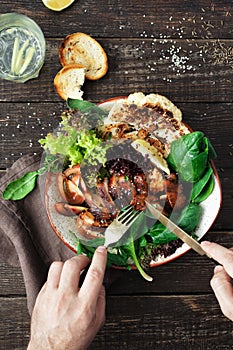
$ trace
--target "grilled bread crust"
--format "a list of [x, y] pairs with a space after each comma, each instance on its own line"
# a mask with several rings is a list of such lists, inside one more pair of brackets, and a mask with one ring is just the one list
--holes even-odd
[[100, 79], [102, 77], [107, 73], [108, 67], [108, 61], [107, 56], [104, 50], [100, 44], [94, 38], [84, 33], [78, 32], [69, 35], [64, 38], [60, 45], [59, 50], [59, 55], [60, 61], [63, 66], [74, 64], [82, 65], [85, 69], [85, 76], [87, 79], [94, 80]]

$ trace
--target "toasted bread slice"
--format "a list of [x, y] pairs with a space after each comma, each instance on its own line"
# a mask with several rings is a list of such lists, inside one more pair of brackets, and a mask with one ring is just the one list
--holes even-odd
[[59, 50], [59, 56], [61, 64], [64, 66], [72, 64], [77, 64], [81, 65], [85, 67], [85, 74], [86, 78], [92, 80], [96, 80], [104, 76], [108, 69], [108, 65], [107, 56], [104, 50], [100, 44], [94, 39], [90, 36], [81, 32], [77, 32], [67, 36], [61, 43]]
[[54, 79], [54, 85], [57, 93], [65, 100], [67, 100], [67, 98], [82, 99], [83, 92], [81, 88], [84, 83], [85, 79], [85, 68], [80, 65], [74, 64], [72, 65], [68, 65], [63, 67], [56, 75]]

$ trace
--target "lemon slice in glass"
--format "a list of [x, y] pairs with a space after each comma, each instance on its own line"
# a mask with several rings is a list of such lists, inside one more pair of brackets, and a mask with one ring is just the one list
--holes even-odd
[[75, 0], [42, 0], [43, 4], [49, 9], [55, 11], [60, 11], [66, 8], [72, 4]]

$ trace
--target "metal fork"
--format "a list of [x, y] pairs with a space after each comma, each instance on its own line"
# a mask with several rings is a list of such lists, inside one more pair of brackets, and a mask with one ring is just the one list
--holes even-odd
[[105, 246], [108, 247], [112, 245], [117, 243], [136, 220], [142, 213], [143, 212], [136, 211], [133, 206], [129, 205], [126, 210], [116, 217], [113, 221], [107, 228], [105, 231]]

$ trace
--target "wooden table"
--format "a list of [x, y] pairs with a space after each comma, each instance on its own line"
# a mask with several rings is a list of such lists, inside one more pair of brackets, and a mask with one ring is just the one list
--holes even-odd
[[[109, 58], [109, 70], [107, 75], [99, 81], [84, 83], [84, 99], [96, 102], [115, 96], [126, 95], [134, 91], [157, 92], [166, 96], [182, 109], [185, 121], [195, 129], [204, 131], [215, 147], [218, 157], [215, 162], [222, 183], [223, 197], [222, 210], [206, 238], [229, 247], [233, 246], [233, 221], [232, 217], [233, 197], [233, 139], [232, 135], [233, 123], [233, 30], [232, 23], [233, 7], [232, 0], [193, 1], [169, 0], [171, 1], [119, 0], [100, 1], [78, 0], [70, 7], [59, 14], [45, 8], [41, 1], [1, 0], [1, 13], [14, 11], [25, 14], [37, 21], [45, 34], [47, 47], [45, 64], [39, 77], [24, 84], [18, 84], [1, 80], [0, 108], [1, 122], [1, 172], [11, 166], [16, 159], [29, 152], [37, 153], [40, 148], [37, 140], [50, 131], [58, 124], [59, 116], [65, 104], [55, 92], [52, 79], [61, 67], [58, 58], [58, 47], [62, 38], [71, 33], [81, 31], [91, 35], [103, 45]], [[106, 324], [96, 337], [90, 349], [137, 349], [198, 350], [233, 349], [232, 323], [222, 315], [218, 304], [209, 285], [213, 270], [213, 263], [191, 251], [182, 257], [170, 263], [151, 270], [154, 281], [150, 283], [144, 281], [137, 272], [122, 272], [122, 277], [108, 290]], [[20, 269], [3, 263], [1, 267], [0, 306], [1, 310], [0, 345], [1, 350], [25, 349], [29, 336], [29, 328], [30, 320], [27, 311], [24, 285]]]

